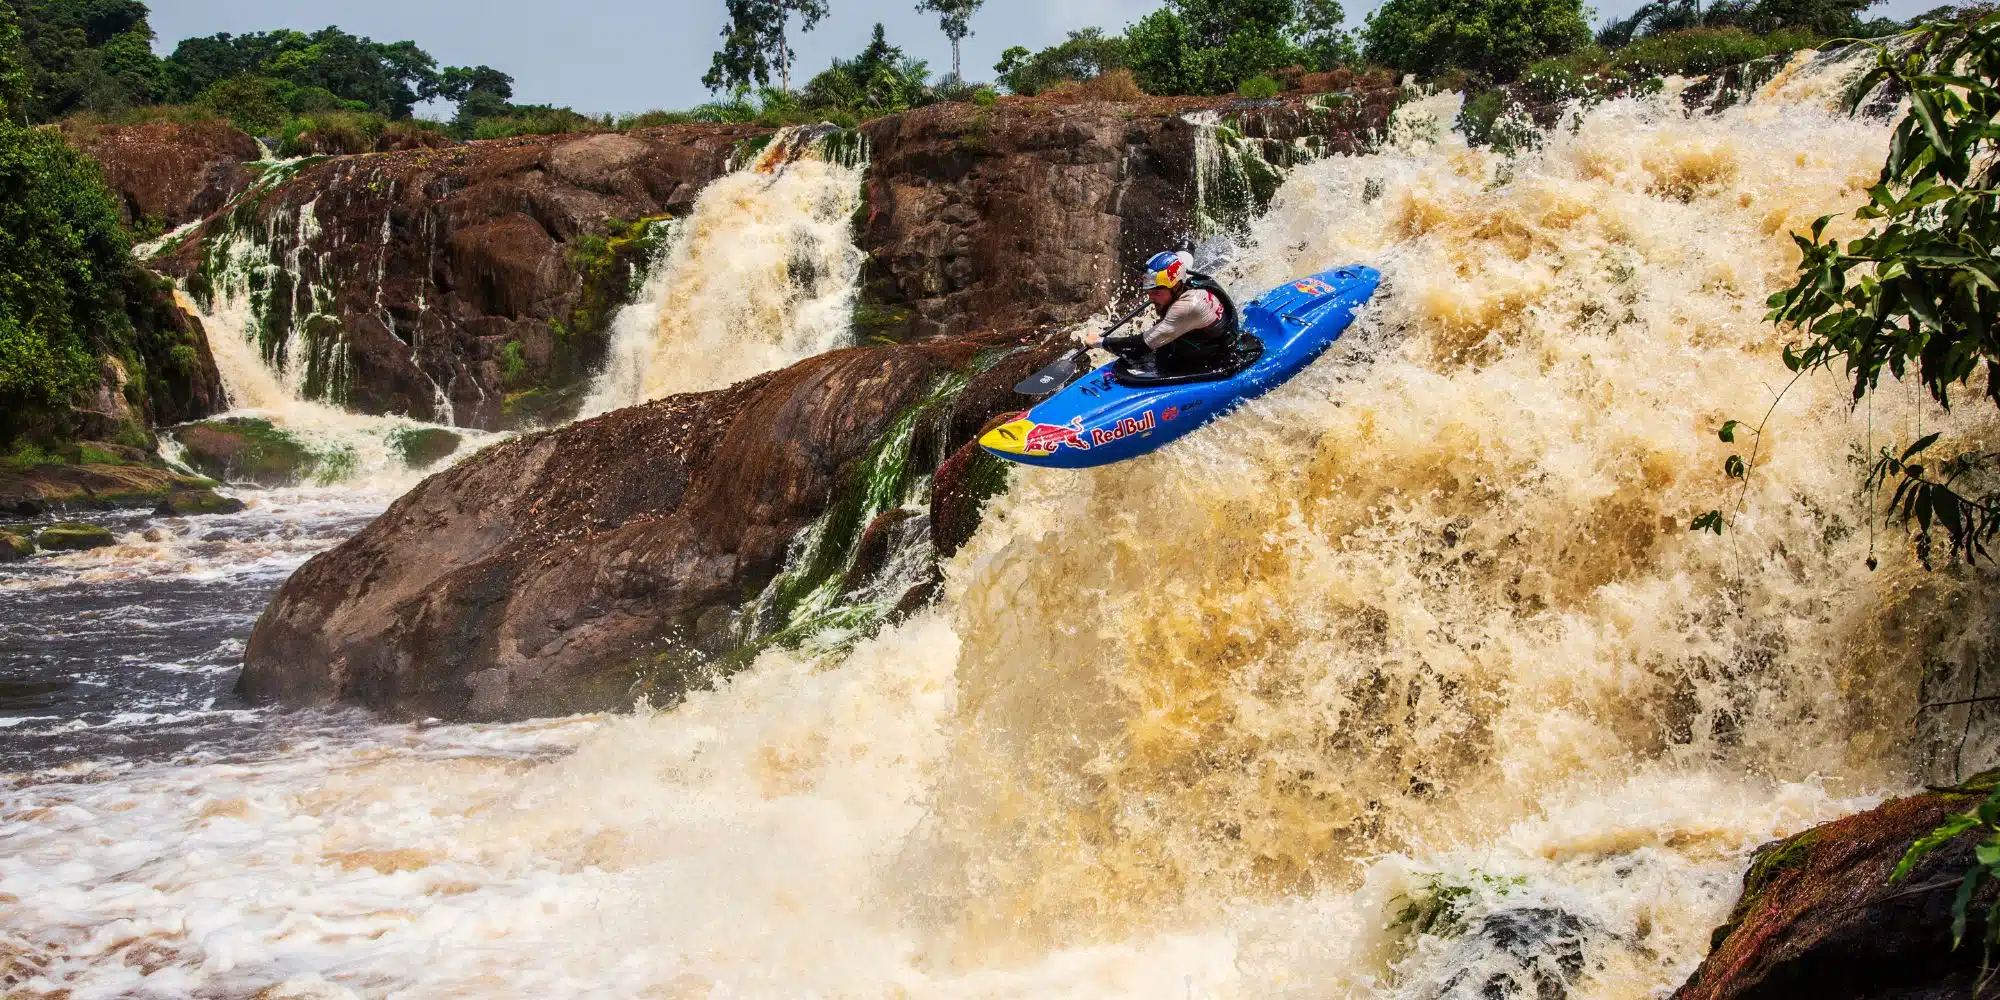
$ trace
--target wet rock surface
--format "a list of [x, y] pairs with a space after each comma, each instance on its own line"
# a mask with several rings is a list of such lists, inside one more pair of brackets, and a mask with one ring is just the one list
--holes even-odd
[[265, 420], [252, 418], [229, 418], [174, 427], [167, 432], [181, 445], [181, 460], [190, 468], [223, 482], [244, 482], [266, 487], [291, 486], [306, 480], [319, 464], [319, 458], [296, 439]]
[[153, 509], [178, 494], [197, 493], [211, 489], [215, 483], [179, 474], [158, 464], [91, 464], [39, 465], [24, 467], [0, 467], [0, 513], [32, 518], [51, 512], [96, 510]]
[[[495, 446], [418, 486], [352, 540], [306, 564], [286, 582], [251, 636], [240, 690], [250, 698], [295, 704], [356, 703], [404, 716], [487, 719], [609, 708], [628, 700], [642, 668], [680, 650], [717, 651], [736, 644], [731, 614], [776, 575], [794, 536], [832, 504], [836, 490], [899, 414], [925, 397], [940, 377], [1019, 344], [1019, 337], [989, 336], [834, 351], [720, 391], [674, 397]], [[1036, 353], [1023, 350], [973, 379], [947, 419], [949, 427], [979, 426], [997, 397], [986, 390]], [[656, 701], [686, 687], [692, 678], [674, 673], [651, 689]]]
[[1977, 832], [1966, 833], [1924, 859], [1905, 881], [1891, 886], [1888, 879], [1910, 845], [1952, 816], [1977, 804], [1995, 777], [1989, 773], [1961, 788], [1898, 799], [1758, 849], [1746, 874], [1743, 893], [1728, 922], [1714, 931], [1709, 957], [1674, 996], [1674, 1000], [1773, 1000], [1797, 997], [1855, 1000], [1942, 1000], [1975, 996], [1981, 977], [1982, 918], [2000, 892], [1990, 880], [1974, 898], [1965, 945], [1953, 950], [1950, 908], [1963, 875], [1972, 864]]
[[40, 549], [53, 552], [68, 551], [85, 551], [115, 545], [115, 537], [109, 529], [96, 525], [78, 522], [59, 522], [37, 532], [35, 543]]
[[687, 214], [701, 189], [727, 169], [738, 142], [770, 131], [748, 126], [687, 125], [592, 136], [539, 136], [334, 158], [310, 164], [270, 190], [251, 194], [154, 264], [205, 292], [214, 282], [213, 255], [233, 235], [256, 242], [254, 256], [287, 268], [266, 323], [282, 330], [317, 314], [317, 325], [302, 327], [314, 351], [344, 350], [348, 366], [325, 393], [357, 410], [486, 428], [500, 427], [508, 389], [529, 382], [583, 377], [602, 354], [610, 301], [622, 297], [635, 261], [609, 259], [607, 241], [644, 219]]
[[69, 125], [64, 133], [69, 143], [97, 160], [128, 224], [154, 224], [167, 231], [210, 216], [251, 186], [258, 174], [248, 164], [262, 156], [255, 139], [219, 121], [191, 123], [160, 122], [132, 125]]
[[[1074, 324], [1130, 290], [1136, 264], [1162, 249], [1194, 244], [1196, 126], [1186, 116], [1203, 110], [1228, 112], [1242, 101], [1199, 98], [1071, 105], [1008, 99], [990, 108], [943, 103], [862, 125], [872, 151], [859, 242], [871, 257], [865, 273], [863, 327], [902, 338], [1041, 324]], [[1357, 152], [1386, 122], [1391, 100], [1353, 102], [1322, 110], [1293, 98], [1238, 112], [1249, 133], [1287, 143], [1311, 135], [1329, 152]]]

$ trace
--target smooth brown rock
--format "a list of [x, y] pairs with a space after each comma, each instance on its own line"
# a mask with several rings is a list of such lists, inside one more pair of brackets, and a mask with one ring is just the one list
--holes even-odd
[[99, 162], [128, 224], [153, 220], [169, 231], [212, 214], [249, 187], [257, 175], [244, 163], [259, 160], [261, 152], [254, 138], [219, 121], [191, 123], [158, 122], [134, 125], [65, 125], [64, 132], [67, 141]]
[[[877, 332], [904, 337], [1081, 321], [1133, 292], [1137, 266], [1159, 250], [1189, 246], [1194, 217], [1196, 127], [1185, 117], [1192, 112], [1234, 108], [1240, 103], [1226, 98], [1157, 98], [1135, 103], [1059, 103], [1009, 98], [988, 109], [969, 104], [940, 104], [863, 124], [872, 151], [860, 243], [871, 254], [865, 274], [864, 315]], [[1249, 110], [1245, 124], [1254, 134], [1283, 140], [1317, 135], [1331, 152], [1356, 153], [1385, 122], [1393, 100], [1362, 101], [1338, 111], [1314, 111], [1295, 99]]]
[[352, 540], [306, 564], [283, 586], [251, 636], [240, 691], [253, 698], [295, 704], [353, 703], [407, 716], [484, 719], [603, 709], [626, 701], [643, 662], [665, 650], [713, 648], [733, 611], [777, 574], [793, 536], [826, 509], [845, 471], [862, 458], [897, 415], [924, 396], [940, 375], [1017, 344], [1013, 337], [982, 337], [835, 351], [716, 392], [677, 396], [495, 446], [424, 482]]
[[[1964, 834], [1924, 859], [1904, 882], [1892, 886], [1887, 880], [1910, 845], [1954, 814], [1975, 806], [1985, 792], [1968, 790], [1909, 796], [1759, 848], [1745, 876], [1743, 894], [1727, 924], [1714, 930], [1711, 954], [1674, 996], [1675, 1000], [1774, 1000], [1809, 997], [1818, 1000], [1950, 1000], [1973, 996], [1980, 972], [1984, 919], [1975, 915], [1963, 946], [1953, 950], [1950, 908], [1961, 877], [1971, 864], [1978, 833]], [[1983, 916], [2000, 891], [1990, 880], [1974, 899], [1973, 912]]]

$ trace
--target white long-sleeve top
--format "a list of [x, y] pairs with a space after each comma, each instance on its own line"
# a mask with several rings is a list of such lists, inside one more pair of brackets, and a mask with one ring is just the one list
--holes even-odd
[[1191, 332], [1208, 327], [1223, 320], [1226, 314], [1223, 303], [1212, 293], [1198, 288], [1183, 294], [1170, 305], [1162, 318], [1142, 335], [1147, 348], [1157, 349]]

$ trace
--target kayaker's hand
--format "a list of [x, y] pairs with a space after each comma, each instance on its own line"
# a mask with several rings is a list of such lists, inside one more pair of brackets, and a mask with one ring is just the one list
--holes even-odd
[[1096, 349], [1102, 346], [1105, 338], [1103, 332], [1093, 332], [1085, 335], [1082, 339], [1082, 346], [1088, 349]]

